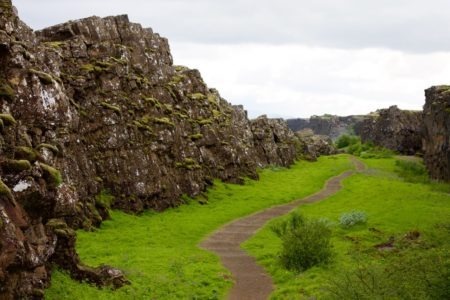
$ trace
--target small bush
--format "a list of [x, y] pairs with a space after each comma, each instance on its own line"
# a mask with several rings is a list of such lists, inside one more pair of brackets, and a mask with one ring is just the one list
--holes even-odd
[[280, 253], [280, 260], [282, 264], [286, 269], [300, 272], [317, 265], [326, 263], [330, 261], [332, 257], [332, 246], [330, 242], [331, 236], [331, 230], [327, 224], [322, 220], [308, 220], [299, 214], [294, 213], [286, 220], [273, 225], [271, 229], [282, 241], [282, 249]]
[[346, 213], [345, 213], [341, 215], [340, 220], [340, 225], [346, 228], [352, 227], [353, 226], [357, 224], [365, 224], [367, 221], [367, 216], [365, 212], [361, 211], [354, 211]]
[[347, 147], [351, 145], [358, 144], [356, 143], [360, 142], [360, 138], [356, 136], [348, 135], [341, 135], [336, 141], [336, 146], [339, 150], [340, 149]]

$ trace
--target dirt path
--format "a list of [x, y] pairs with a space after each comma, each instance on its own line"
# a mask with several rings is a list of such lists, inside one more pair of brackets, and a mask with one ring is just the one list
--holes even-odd
[[[270, 208], [232, 222], [220, 228], [200, 244], [200, 247], [213, 252], [219, 256], [223, 265], [231, 271], [235, 280], [235, 284], [228, 295], [228, 299], [234, 299], [245, 300], [250, 299], [255, 300], [268, 298], [273, 289], [273, 283], [271, 278], [257, 262], [240, 248], [240, 244], [249, 238], [270, 219], [286, 214], [301, 204], [315, 202], [323, 199], [335, 193], [341, 189], [341, 181], [354, 173], [354, 171], [346, 171], [340, 175], [333, 177], [327, 181], [325, 187], [317, 193], [307, 197], [282, 205]], [[366, 167], [363, 163], [352, 157], [351, 159], [357, 171], [362, 171]]]

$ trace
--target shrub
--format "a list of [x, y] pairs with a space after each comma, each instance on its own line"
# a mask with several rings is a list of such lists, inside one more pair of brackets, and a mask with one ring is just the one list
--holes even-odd
[[332, 256], [332, 246], [330, 242], [331, 236], [331, 229], [323, 220], [307, 219], [299, 214], [293, 213], [288, 219], [275, 224], [271, 229], [282, 241], [282, 249], [280, 253], [280, 262], [286, 269], [300, 272], [317, 265], [326, 263], [330, 261]]
[[360, 142], [360, 138], [356, 136], [350, 135], [342, 135], [337, 139], [335, 143], [337, 148], [340, 149], [347, 147], [351, 145], [358, 144], [356, 143]]
[[357, 224], [365, 224], [367, 221], [367, 216], [365, 212], [361, 211], [354, 211], [346, 213], [345, 213], [341, 215], [340, 220], [340, 225], [346, 228], [352, 227], [353, 226]]

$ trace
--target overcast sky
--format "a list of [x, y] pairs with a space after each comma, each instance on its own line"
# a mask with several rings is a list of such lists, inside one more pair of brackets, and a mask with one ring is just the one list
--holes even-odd
[[199, 69], [208, 85], [217, 88], [223, 97], [234, 104], [244, 104], [251, 118], [263, 114], [278, 117], [306, 117], [328, 113], [343, 115], [366, 113], [395, 104], [404, 109], [421, 109], [424, 102], [423, 90], [433, 85], [450, 83], [450, 0], [316, 0], [312, 1], [296, 0], [129, 0], [13, 0], [21, 18], [35, 30], [70, 20], [94, 15], [101, 16], [128, 14], [131, 21], [149, 27], [169, 39], [175, 63]]

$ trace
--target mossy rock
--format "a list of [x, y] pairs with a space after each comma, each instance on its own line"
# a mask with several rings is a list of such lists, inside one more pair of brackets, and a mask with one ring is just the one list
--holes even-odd
[[10, 101], [14, 99], [15, 93], [14, 89], [8, 84], [6, 83], [0, 83], [0, 97]]
[[57, 49], [61, 48], [63, 46], [67, 45], [67, 43], [63, 41], [51, 41], [53, 42], [48, 42], [42, 43], [46, 46]]
[[201, 167], [194, 159], [190, 158], [186, 158], [182, 161], [184, 162], [177, 162], [175, 165], [176, 168], [183, 168], [189, 170], [201, 169]]
[[0, 181], [0, 197], [5, 197], [12, 200], [13, 198], [11, 191], [7, 185], [1, 180]]
[[144, 97], [144, 101], [148, 103], [157, 108], [161, 108], [162, 106], [159, 100], [153, 97]]
[[49, 185], [53, 187], [58, 187], [62, 182], [62, 176], [60, 172], [58, 170], [51, 166], [47, 165], [43, 163], [40, 163], [40, 166], [44, 173], [44, 178]]
[[194, 100], [200, 101], [203, 100], [207, 99], [207, 98], [204, 94], [200, 93], [192, 93], [194, 94], [189, 94], [188, 97], [189, 99]]
[[32, 162], [36, 161], [38, 158], [39, 157], [37, 152], [33, 149], [25, 146], [19, 146], [14, 149], [14, 157], [18, 159], [23, 159]]
[[2, 120], [3, 124], [7, 126], [11, 125], [15, 125], [17, 123], [13, 116], [10, 114], [6, 114], [2, 113], [1, 115], [0, 113], [0, 119]]
[[95, 205], [98, 207], [106, 209], [110, 209], [115, 200], [115, 197], [107, 190], [102, 190], [99, 194], [95, 196]]
[[121, 110], [119, 106], [113, 105], [106, 102], [101, 102], [100, 105], [105, 108], [111, 110], [112, 110], [120, 114], [121, 114]]
[[2, 162], [2, 168], [9, 171], [14, 172], [18, 172], [25, 171], [31, 169], [31, 163], [27, 160], [6, 160]]
[[38, 151], [44, 148], [49, 150], [53, 152], [55, 155], [59, 153], [59, 149], [55, 146], [50, 144], [44, 143], [40, 144], [35, 148], [38, 150]]
[[154, 118], [153, 121], [154, 123], [163, 125], [167, 125], [172, 127], [176, 126], [175, 125], [170, 119], [166, 117], [161, 117], [163, 118]]
[[189, 138], [194, 141], [199, 140], [203, 138], [203, 134], [199, 133], [195, 133], [197, 134], [190, 135]]
[[208, 125], [213, 123], [214, 122], [210, 119], [200, 119], [196, 120], [196, 123], [200, 125]]
[[51, 84], [53, 83], [55, 79], [49, 74], [42, 71], [37, 70], [33, 69], [29, 69], [29, 73], [32, 74], [36, 75], [44, 84]]

